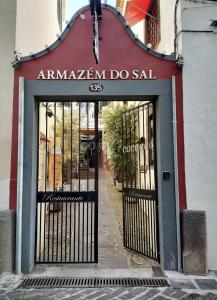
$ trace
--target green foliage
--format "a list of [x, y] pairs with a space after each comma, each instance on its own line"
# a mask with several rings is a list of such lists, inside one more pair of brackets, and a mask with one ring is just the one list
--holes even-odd
[[126, 112], [127, 107], [119, 105], [115, 105], [111, 102], [107, 107], [102, 110], [102, 118], [104, 126], [105, 134], [105, 140], [108, 142], [111, 154], [111, 163], [113, 167], [115, 174], [119, 180], [121, 180], [122, 166], [122, 114], [125, 110]]
[[[52, 130], [55, 131], [56, 136], [56, 140], [59, 140], [59, 147], [61, 148], [62, 152], [63, 166], [62, 164], [63, 172], [63, 182], [71, 182], [71, 168], [74, 169], [78, 161], [79, 143], [79, 130], [78, 132], [79, 124], [79, 120], [78, 113], [73, 109], [73, 115], [71, 120], [71, 110], [64, 104], [64, 122], [63, 119], [63, 111], [56, 119], [56, 125], [52, 127]], [[64, 154], [64, 160], [63, 157], [63, 152]]]
[[[56, 137], [60, 139], [60, 145], [63, 150], [63, 146], [64, 148], [64, 163], [68, 164], [70, 160], [71, 162], [71, 154], [72, 156], [72, 160], [77, 160], [78, 158], [78, 154], [79, 134], [78, 129], [79, 125], [78, 120], [78, 114], [73, 113], [73, 117], [71, 121], [71, 112], [70, 110], [65, 108], [64, 111], [64, 124], [63, 121], [63, 116], [62, 114], [61, 119], [57, 118], [56, 119]], [[64, 132], [63, 129], [63, 124], [64, 126]], [[54, 131], [54, 127], [53, 125], [53, 129]], [[63, 141], [64, 139], [64, 143], [63, 145]], [[72, 150], [71, 148], [72, 145]]]

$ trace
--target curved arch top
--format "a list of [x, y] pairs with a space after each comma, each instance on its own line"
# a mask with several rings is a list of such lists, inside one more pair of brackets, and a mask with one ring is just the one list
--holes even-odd
[[[39, 52], [26, 56], [20, 57], [16, 56], [15, 61], [11, 63], [15, 68], [19, 66], [22, 62], [33, 60], [42, 56], [46, 55], [60, 45], [64, 40], [68, 34], [73, 25], [76, 21], [76, 19], [89, 10], [89, 6], [84, 6], [74, 14], [70, 21], [63, 32], [53, 44], [49, 46], [45, 49]], [[125, 19], [117, 9], [111, 6], [106, 4], [102, 4], [102, 8], [110, 11], [117, 15], [120, 21], [124, 27], [126, 31], [134, 42], [145, 51], [152, 54], [153, 56], [170, 61], [176, 61], [176, 60], [175, 56], [171, 55], [166, 55], [158, 52], [148, 47], [137, 38], [127, 23]]]
[[[73, 71], [94, 69], [94, 71], [101, 72], [105, 70], [126, 70], [131, 75], [127, 78], [122, 79], [170, 79], [174, 75], [178, 73], [180, 69], [177, 65], [175, 56], [169, 55], [161, 54], [149, 48], [136, 37], [120, 12], [111, 6], [103, 4], [102, 7], [102, 18], [99, 23], [99, 34], [101, 39], [99, 43], [100, 59], [100, 63], [96, 64], [93, 52], [93, 27], [92, 18], [89, 6], [83, 7], [74, 15], [62, 34], [53, 44], [42, 51], [25, 57], [17, 57], [12, 64], [15, 69], [15, 76], [22, 76], [26, 79], [32, 80], [39, 79], [58, 79], [56, 78], [39, 78], [40, 70], [52, 70], [61, 72], [73, 70]], [[137, 73], [133, 78], [132, 74], [135, 69], [140, 75], [143, 70], [152, 72], [152, 76], [138, 78]], [[102, 78], [105, 79], [117, 79], [115, 78]]]

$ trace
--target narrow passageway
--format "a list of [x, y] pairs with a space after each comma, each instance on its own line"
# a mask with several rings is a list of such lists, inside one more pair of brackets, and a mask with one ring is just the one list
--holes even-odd
[[123, 247], [123, 239], [122, 232], [123, 228], [122, 223], [122, 193], [117, 191], [116, 187], [114, 186], [112, 176], [106, 169], [100, 168], [99, 171], [99, 214], [98, 239], [99, 243], [98, 247], [99, 255], [98, 264], [87, 263], [89, 264], [82, 263], [66, 264], [37, 264], [34, 268], [31, 274], [34, 276], [69, 276], [73, 277], [102, 276], [108, 277], [115, 276], [121, 277], [122, 276], [152, 277], [153, 273], [151, 267], [159, 265], [158, 263], [148, 258], [140, 256], [133, 252], [128, 250]]
[[112, 177], [106, 169], [100, 168], [99, 175], [99, 267], [116, 269], [129, 268], [147, 268], [158, 264], [154, 261], [148, 258], [143, 257], [136, 254], [128, 250], [123, 247], [123, 240], [122, 233], [123, 229], [122, 222], [122, 193], [117, 191], [113, 184]]

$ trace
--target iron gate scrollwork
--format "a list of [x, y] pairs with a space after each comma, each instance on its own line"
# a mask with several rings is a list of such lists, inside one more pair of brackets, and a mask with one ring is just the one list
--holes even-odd
[[39, 106], [38, 157], [38, 183], [36, 217], [36, 242], [35, 257], [36, 263], [89, 263], [98, 261], [98, 150], [98, 102], [54, 102], [40, 101]]
[[151, 102], [146, 102], [141, 105], [128, 110], [122, 114], [122, 170], [123, 192], [123, 218], [124, 246], [128, 249], [155, 260], [159, 260], [158, 227], [157, 183], [156, 176], [157, 161], [156, 160], [155, 105]]

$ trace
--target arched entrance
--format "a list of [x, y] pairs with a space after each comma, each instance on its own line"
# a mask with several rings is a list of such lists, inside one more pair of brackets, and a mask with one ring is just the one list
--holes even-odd
[[[56, 203], [61, 199], [62, 213], [72, 213], [72, 205], [76, 212], [74, 216], [79, 212], [81, 225], [91, 219], [89, 213], [92, 207], [91, 215], [94, 220], [93, 224], [88, 228], [92, 228], [92, 241], [87, 227], [76, 226], [80, 228], [76, 235], [83, 244], [91, 242], [91, 247], [81, 248], [81, 255], [78, 260], [78, 250], [73, 252], [77, 258], [76, 263], [82, 258], [86, 263], [91, 256], [91, 262], [97, 262], [97, 194], [98, 165], [94, 164], [94, 181], [95, 188], [91, 191], [86, 189], [81, 191], [81, 177], [85, 174], [86, 180], [90, 170], [78, 168], [78, 190], [71, 191], [72, 182], [69, 191], [65, 191], [61, 180], [62, 190], [57, 190], [55, 174], [52, 179], [46, 178], [44, 191], [38, 190], [38, 145], [39, 129], [38, 115], [40, 103], [45, 103], [45, 110], [49, 114], [48, 103], [64, 103], [63, 107], [68, 106], [73, 108], [73, 103], [77, 102], [79, 107], [83, 103], [96, 103], [103, 101], [154, 101], [154, 112], [155, 117], [152, 122], [149, 114], [149, 124], [154, 124], [156, 140], [154, 144], [149, 139], [149, 144], [155, 145], [153, 155], [150, 149], [146, 149], [148, 153], [147, 171], [151, 170], [151, 154], [155, 161], [155, 198], [151, 198], [152, 193], [146, 194], [140, 174], [141, 187], [134, 184], [137, 179], [130, 186], [125, 186], [125, 217], [129, 218], [129, 207], [134, 202], [136, 208], [133, 212], [133, 221], [126, 224], [125, 218], [125, 246], [135, 251], [139, 250], [139, 244], [142, 244], [143, 254], [160, 260], [164, 269], [178, 269], [179, 238], [177, 212], [179, 208], [176, 196], [174, 161], [174, 102], [181, 107], [181, 90], [176, 93], [173, 87], [175, 83], [180, 83], [180, 74], [173, 57], [165, 57], [150, 50], [137, 41], [123, 19], [115, 9], [105, 6], [102, 11], [102, 19], [100, 27], [102, 38], [100, 46], [101, 50], [101, 57], [100, 64], [96, 66], [91, 47], [91, 17], [88, 8], [82, 9], [71, 21], [63, 35], [56, 43], [46, 50], [31, 57], [24, 58], [19, 61], [21, 65], [15, 71], [14, 116], [13, 132], [14, 142], [12, 157], [16, 157], [17, 149], [17, 131], [18, 105], [20, 105], [20, 111], [19, 118], [23, 118], [24, 126], [20, 125], [20, 131], [24, 137], [24, 147], [19, 157], [18, 180], [18, 194], [14, 190], [13, 185], [17, 178], [16, 165], [14, 158], [11, 172], [13, 179], [11, 187], [11, 207], [15, 207], [17, 194], [18, 212], [18, 257], [17, 262], [23, 272], [30, 272], [41, 253], [42, 239], [37, 244], [38, 234], [43, 226], [42, 218], [36, 222], [36, 213], [41, 216], [47, 210], [55, 210]], [[139, 216], [139, 207], [146, 207], [149, 212], [150, 224], [154, 224], [154, 240], [150, 240], [151, 235], [149, 231], [149, 250], [145, 250], [141, 238], [148, 229], [148, 224], [144, 227], [144, 218]], [[130, 237], [136, 237], [132, 230], [132, 224], [137, 227], [140, 233], [136, 247], [132, 247]], [[122, 146], [129, 147], [134, 152], [136, 144], [131, 141], [129, 146], [127, 134], [127, 144]], [[94, 138], [97, 144], [98, 137], [97, 130], [97, 118], [95, 118], [95, 129]], [[59, 238], [66, 239], [68, 231], [63, 225], [64, 234]], [[145, 136], [139, 136], [140, 140], [136, 142], [142, 145]], [[112, 30], [118, 41], [115, 45], [112, 35]], [[59, 140], [55, 139], [49, 143], [57, 145]], [[47, 190], [49, 180], [51, 180], [51, 191]], [[55, 224], [51, 222], [54, 215], [50, 216], [50, 228]], [[51, 245], [55, 241], [54, 237], [48, 240]], [[123, 155], [124, 165], [129, 158]], [[45, 144], [46, 148], [48, 143], [45, 130]], [[67, 251], [63, 253], [64, 249], [60, 249], [63, 258]], [[62, 138], [67, 133], [62, 129]], [[155, 207], [153, 199], [158, 199]], [[125, 177], [127, 185], [131, 182]], [[152, 108], [148, 105], [148, 114]], [[97, 161], [97, 152], [95, 152], [95, 161]], [[139, 148], [138, 154], [144, 151]], [[149, 138], [153, 133], [149, 130]], [[19, 134], [20, 146], [22, 142]], [[78, 165], [82, 163], [78, 158]], [[51, 253], [51, 260], [55, 260]], [[72, 169], [77, 167], [72, 164]], [[139, 225], [135, 224], [140, 219]], [[131, 235], [126, 235], [128, 230]], [[81, 129], [77, 133], [82, 134]], [[60, 148], [64, 148], [63, 142]], [[53, 154], [57, 155], [56, 149]], [[81, 12], [84, 16], [80, 17]]]

